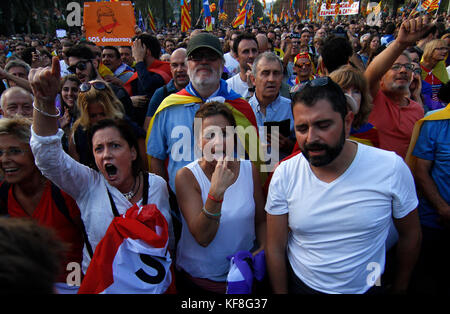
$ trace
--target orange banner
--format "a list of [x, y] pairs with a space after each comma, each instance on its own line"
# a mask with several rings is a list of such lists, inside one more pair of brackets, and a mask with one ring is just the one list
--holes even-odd
[[134, 28], [135, 24], [135, 19], [133, 6], [130, 1], [119, 1], [115, 2], [84, 2], [84, 25], [86, 32], [86, 40], [93, 42], [98, 46], [132, 46], [132, 38], [135, 34]]

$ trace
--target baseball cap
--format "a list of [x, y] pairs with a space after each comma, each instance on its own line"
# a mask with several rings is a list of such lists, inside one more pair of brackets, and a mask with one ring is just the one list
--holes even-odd
[[218, 38], [215, 36], [209, 33], [201, 33], [196, 35], [190, 39], [187, 46], [186, 55], [188, 56], [196, 49], [205, 47], [211, 49], [216, 52], [216, 53], [222, 57], [223, 55], [222, 47], [220, 42]]

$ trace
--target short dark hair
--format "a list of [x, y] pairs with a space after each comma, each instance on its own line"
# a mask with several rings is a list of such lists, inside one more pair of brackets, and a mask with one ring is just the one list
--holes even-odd
[[103, 119], [94, 124], [88, 133], [89, 139], [89, 147], [92, 152], [92, 139], [95, 133], [100, 130], [110, 127], [114, 128], [118, 130], [121, 136], [128, 144], [130, 148], [134, 148], [136, 152], [136, 159], [132, 163], [132, 172], [135, 177], [144, 169], [142, 160], [139, 148], [138, 140], [133, 129], [128, 121], [123, 119]]
[[160, 58], [161, 50], [161, 46], [159, 40], [155, 37], [149, 34], [142, 34], [138, 35], [136, 39], [140, 39], [147, 49], [149, 49], [151, 54], [155, 59], [159, 59]]
[[63, 268], [61, 267], [67, 248], [58, 238], [54, 230], [48, 228], [40, 225], [34, 220], [23, 218], [12, 218], [0, 217], [0, 293], [16, 293], [49, 294], [54, 293], [54, 285]]
[[102, 51], [106, 49], [111, 50], [113, 50], [115, 54], [117, 59], [120, 59], [120, 53], [117, 47], [113, 46], [107, 46], [103, 47]]
[[36, 48], [34, 47], [28, 47], [24, 49], [21, 54], [21, 59], [29, 65], [31, 66], [32, 62], [32, 53], [36, 53]]
[[245, 32], [240, 34], [239, 34], [237, 38], [233, 41], [233, 45], [232, 49], [235, 54], [238, 55], [238, 49], [239, 43], [243, 40], [254, 40], [258, 47], [258, 43], [255, 35], [251, 33]]
[[326, 39], [321, 51], [322, 55], [322, 60], [329, 73], [330, 73], [337, 69], [341, 66], [347, 64], [349, 60], [353, 53], [353, 49], [348, 39], [347, 38], [330, 36]]
[[220, 102], [214, 101], [212, 102], [208, 102], [200, 106], [195, 115], [195, 118], [199, 118], [203, 119], [208, 117], [217, 115], [221, 115], [226, 118], [229, 122], [231, 126], [235, 127], [237, 126], [236, 121], [232, 112], [226, 105]]
[[91, 49], [84, 45], [76, 45], [72, 47], [66, 52], [66, 58], [73, 57], [84, 59], [87, 60], [92, 60], [95, 58], [94, 54]]
[[311, 107], [315, 105], [318, 100], [324, 99], [328, 100], [331, 104], [334, 111], [340, 113], [340, 114], [344, 120], [348, 112], [347, 100], [344, 93], [339, 85], [332, 80], [332, 79], [328, 77], [320, 78], [321, 79], [327, 78], [328, 82], [325, 86], [314, 86], [311, 84], [306, 84], [306, 86], [298, 92], [294, 94], [292, 101], [292, 109], [297, 103], [301, 103], [309, 107]]

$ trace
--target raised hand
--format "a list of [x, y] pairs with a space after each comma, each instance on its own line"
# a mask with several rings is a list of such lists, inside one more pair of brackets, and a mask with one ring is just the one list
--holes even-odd
[[132, 43], [132, 54], [137, 63], [145, 60], [146, 50], [146, 48], [139, 38]]
[[31, 69], [28, 78], [31, 85], [32, 89], [35, 99], [35, 101], [41, 105], [48, 105], [54, 107], [55, 98], [58, 92], [58, 88], [60, 83], [60, 65], [58, 57], [52, 57], [52, 67], [40, 68], [35, 69]]
[[397, 36], [397, 41], [401, 44], [407, 46], [414, 45], [425, 33], [427, 31], [432, 28], [434, 24], [430, 22], [430, 18], [426, 15], [422, 16], [416, 18], [408, 19], [402, 23]]
[[233, 162], [227, 160], [222, 156], [217, 162], [215, 169], [212, 175], [210, 192], [215, 198], [223, 199], [223, 195], [228, 188], [228, 187], [232, 185], [236, 178], [236, 173], [228, 167], [228, 163]]

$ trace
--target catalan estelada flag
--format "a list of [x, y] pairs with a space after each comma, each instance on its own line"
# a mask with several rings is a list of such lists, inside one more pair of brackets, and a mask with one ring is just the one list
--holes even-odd
[[181, 0], [181, 31], [183, 32], [187, 32], [191, 26], [191, 18], [190, 9], [191, 5], [189, 1], [188, 3], [188, 0]]
[[[229, 88], [225, 81], [221, 79], [219, 90], [216, 96], [224, 99], [224, 103], [232, 112], [235, 119], [236, 123], [239, 128], [236, 128], [238, 136], [242, 144], [250, 158], [260, 171], [260, 175], [263, 185], [268, 175], [264, 170], [264, 165], [261, 146], [257, 126], [256, 118], [252, 109], [248, 102], [244, 100], [241, 96]], [[162, 111], [173, 106], [195, 103], [201, 104], [205, 101], [196, 95], [190, 82], [185, 88], [178, 92], [167, 96], [161, 103], [151, 120], [147, 131], [146, 142], [146, 148], [148, 143], [150, 137], [155, 119]], [[251, 139], [257, 139], [257, 141], [251, 141]], [[150, 155], [148, 161], [150, 166]]]
[[247, 14], [247, 6], [248, 0], [245, 5], [242, 8], [239, 13], [236, 17], [232, 25], [234, 29], [240, 25], [244, 25], [245, 27], [245, 23]]
[[427, 10], [428, 13], [430, 13], [434, 11], [435, 10], [439, 9], [439, 6], [441, 1], [439, 0], [430, 0], [429, 3]]

